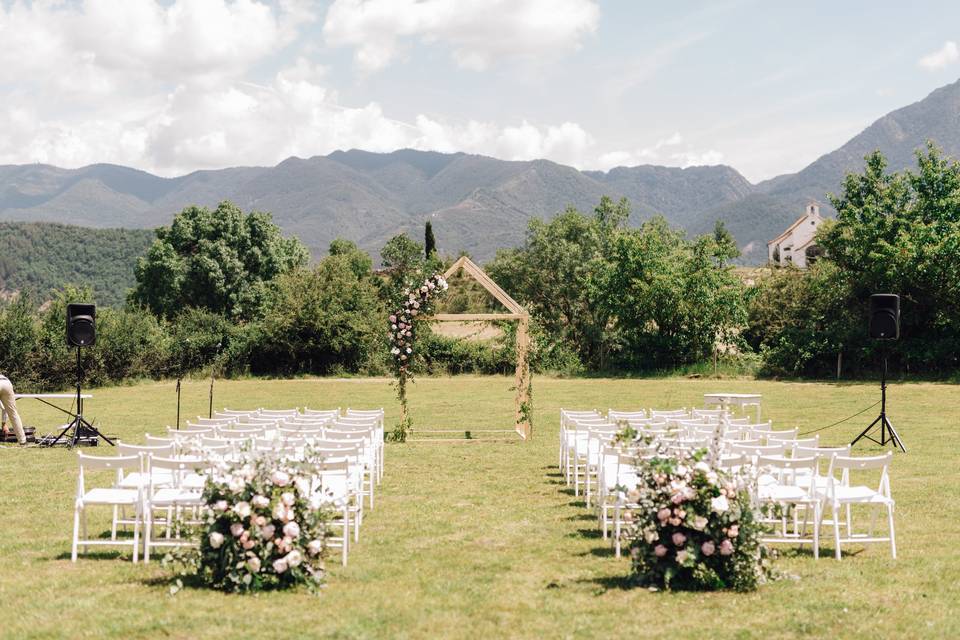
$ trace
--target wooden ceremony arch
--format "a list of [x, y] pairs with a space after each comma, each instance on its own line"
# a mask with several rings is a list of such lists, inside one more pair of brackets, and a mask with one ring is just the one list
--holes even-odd
[[491, 321], [506, 320], [517, 321], [516, 342], [516, 369], [515, 430], [525, 440], [532, 438], [532, 425], [531, 421], [532, 405], [530, 391], [531, 380], [528, 360], [529, 342], [529, 313], [486, 274], [482, 269], [466, 256], [461, 256], [443, 275], [446, 280], [462, 271], [470, 276], [507, 309], [508, 313], [436, 313], [428, 319], [435, 321]]

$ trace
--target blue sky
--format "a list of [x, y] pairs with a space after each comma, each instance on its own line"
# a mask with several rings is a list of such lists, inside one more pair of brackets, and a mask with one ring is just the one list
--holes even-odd
[[8, 133], [0, 143], [0, 163], [48, 162], [62, 166], [114, 161], [167, 175], [233, 165], [274, 164], [291, 155], [310, 156], [350, 147], [382, 151], [403, 147], [482, 153], [508, 159], [546, 158], [588, 169], [606, 169], [619, 164], [731, 164], [754, 182], [798, 169], [840, 145], [881, 116], [960, 78], [960, 2], [841, 2], [770, 3], [745, 1], [672, 3], [578, 0], [278, 0], [270, 3], [253, 0], [92, 0], [69, 2], [0, 1], [0, 128]]

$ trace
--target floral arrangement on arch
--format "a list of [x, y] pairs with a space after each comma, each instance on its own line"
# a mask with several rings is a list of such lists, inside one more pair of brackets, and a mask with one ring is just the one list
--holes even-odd
[[733, 589], [739, 591], [750, 591], [773, 576], [768, 550], [759, 542], [763, 531], [759, 511], [752, 505], [746, 475], [730, 473], [709, 463], [707, 449], [691, 453], [658, 453], [652, 457], [637, 460], [637, 487], [627, 492], [627, 501], [633, 505], [627, 514], [633, 577], [642, 585], [653, 588], [699, 590]]
[[252, 592], [305, 585], [313, 589], [321, 585], [325, 576], [326, 539], [328, 535], [328, 523], [333, 519], [332, 501], [319, 493], [312, 492], [312, 456], [308, 453], [305, 461], [296, 461], [273, 455], [250, 456], [238, 461], [220, 463], [207, 482], [203, 493], [205, 505], [202, 514], [202, 524], [194, 528], [198, 544], [195, 548], [180, 552], [172, 559], [183, 568], [179, 577], [193, 577], [202, 585], [230, 592]]
[[411, 377], [410, 366], [415, 355], [415, 341], [418, 325], [421, 318], [430, 315], [433, 303], [446, 292], [449, 286], [445, 278], [438, 273], [428, 278], [418, 287], [409, 289], [404, 292], [404, 300], [401, 308], [389, 316], [389, 336], [393, 366], [397, 380], [398, 399], [401, 405], [401, 418], [392, 435], [393, 440], [404, 441], [411, 425], [406, 394], [406, 383]]

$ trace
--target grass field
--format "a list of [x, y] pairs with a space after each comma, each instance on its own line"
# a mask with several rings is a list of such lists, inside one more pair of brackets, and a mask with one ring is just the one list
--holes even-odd
[[[898, 560], [893, 561], [886, 546], [853, 547], [841, 562], [788, 552], [778, 565], [797, 578], [766, 585], [754, 594], [665, 594], [625, 588], [628, 561], [615, 559], [598, 535], [591, 515], [567, 492], [556, 471], [558, 408], [614, 408], [698, 406], [705, 391], [757, 391], [764, 395], [764, 414], [781, 427], [817, 428], [854, 413], [878, 399], [877, 385], [688, 380], [534, 379], [535, 432], [533, 441], [388, 444], [385, 480], [347, 567], [332, 566], [327, 589], [318, 598], [301, 591], [245, 597], [188, 589], [169, 596], [169, 576], [157, 562], [145, 567], [109, 553], [68, 561], [77, 464], [69, 450], [0, 449], [0, 636], [5, 638], [156, 637], [190, 638], [621, 637], [727, 638], [834, 637], [895, 638], [960, 637], [960, 388], [946, 384], [895, 384], [890, 387], [890, 413], [910, 451], [895, 457], [891, 481], [897, 505]], [[509, 427], [512, 421], [512, 395], [508, 378], [455, 377], [417, 380], [410, 392], [416, 425], [456, 429]], [[386, 407], [388, 422], [397, 416], [389, 381], [307, 379], [287, 381], [222, 381], [216, 386], [216, 407]], [[151, 383], [95, 390], [86, 412], [109, 432], [133, 442], [174, 422], [174, 383]], [[823, 432], [824, 443], [848, 442], [875, 414], [873, 408], [856, 419]], [[184, 415], [207, 414], [206, 382], [184, 384]], [[27, 422], [49, 431], [57, 416], [37, 403], [24, 400], [19, 407]]]

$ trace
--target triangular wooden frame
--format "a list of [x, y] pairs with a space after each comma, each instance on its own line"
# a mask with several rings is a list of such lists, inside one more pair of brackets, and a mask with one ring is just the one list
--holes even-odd
[[507, 309], [508, 313], [483, 313], [435, 314], [429, 319], [437, 321], [483, 321], [516, 320], [518, 324], [516, 335], [516, 352], [517, 356], [516, 379], [515, 430], [525, 440], [532, 438], [530, 386], [530, 375], [528, 358], [529, 344], [529, 313], [488, 276], [482, 269], [466, 256], [461, 256], [444, 274], [444, 278], [448, 279], [462, 270], [477, 282]]

